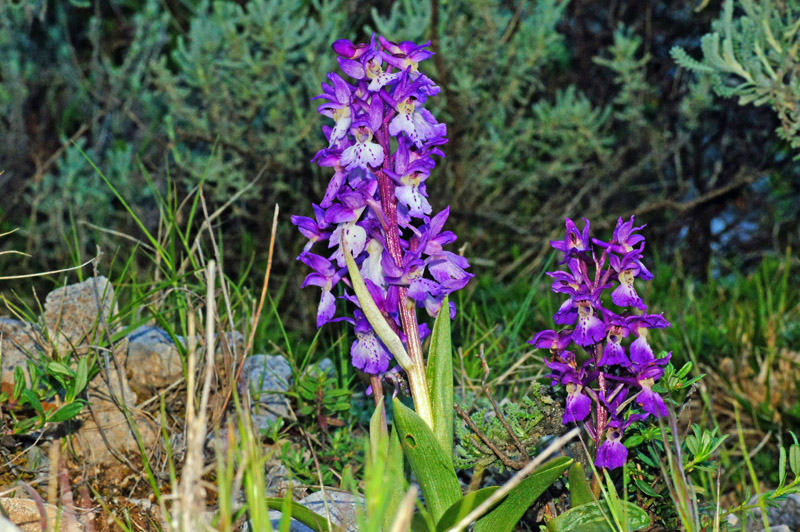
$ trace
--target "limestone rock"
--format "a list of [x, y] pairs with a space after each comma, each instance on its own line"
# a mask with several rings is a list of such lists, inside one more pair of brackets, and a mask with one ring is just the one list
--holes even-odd
[[243, 370], [243, 379], [252, 398], [253, 422], [258, 429], [265, 430], [270, 422], [289, 417], [289, 401], [286, 394], [292, 381], [292, 368], [283, 356], [261, 355], [250, 356], [245, 362]]
[[[133, 388], [139, 391], [147, 390], [151, 391], [168, 385], [183, 377], [183, 365], [178, 349], [166, 331], [159, 328], [145, 325], [138, 328], [128, 335], [129, 347], [125, 364], [128, 378]], [[178, 341], [183, 341], [183, 337], [179, 337]]]
[[[140, 396], [148, 396], [153, 394], [159, 389], [168, 386], [184, 376], [183, 363], [179, 350], [172, 338], [164, 329], [143, 324], [127, 336], [129, 347], [125, 361], [125, 365], [130, 384]], [[245, 346], [244, 336], [238, 332], [224, 334], [220, 339], [218, 334], [215, 349], [215, 362], [220, 370], [227, 366], [224, 361], [229, 354], [241, 357]], [[198, 355], [202, 355], [204, 348], [202, 344], [204, 338], [198, 338]], [[179, 343], [186, 345], [187, 341], [183, 336], [175, 336]]]
[[[130, 411], [144, 442], [146, 448], [150, 448], [157, 441], [158, 433], [156, 424], [146, 416], [136, 411], [135, 406], [137, 398], [130, 386], [124, 372], [117, 371], [117, 366], [112, 359], [107, 367], [102, 356], [100, 362], [102, 370], [90, 382], [87, 397], [89, 404], [82, 414], [82, 425], [73, 438], [73, 446], [77, 454], [89, 463], [107, 463], [115, 459], [114, 453], [138, 452], [138, 446], [133, 433], [126, 420], [123, 410], [118, 406], [117, 401], [125, 404]], [[112, 357], [118, 359], [128, 348], [127, 339], [117, 343]]]
[[62, 356], [73, 350], [79, 355], [86, 354], [92, 345], [98, 345], [96, 339], [102, 338], [105, 333], [103, 329], [103, 321], [109, 323], [112, 315], [116, 314], [116, 307], [113, 287], [106, 277], [101, 276], [96, 279], [92, 278], [82, 282], [54, 290], [47, 295], [45, 302], [44, 320], [49, 337], [58, 353]]
[[[0, 498], [0, 505], [13, 525], [9, 529], [7, 524], [0, 523], [0, 531], [41, 532], [41, 516], [39, 508], [33, 500], [20, 498]], [[55, 506], [42, 502], [44, 508], [46, 521], [48, 530], [56, 530], [56, 523], [59, 523], [58, 532], [81, 532], [82, 528], [79, 523], [69, 512], [61, 511]]]
[[0, 349], [2, 349], [2, 365], [0, 371], [0, 380], [9, 383], [14, 383], [14, 371], [16, 367], [22, 367], [27, 376], [27, 359], [36, 358], [45, 350], [42, 346], [43, 339], [39, 331], [32, 324], [15, 319], [2, 317], [0, 321]]
[[[778, 502], [778, 507], [767, 508], [767, 516], [771, 531], [781, 530], [779, 526], [785, 526], [787, 530], [800, 530], [800, 495], [796, 494], [790, 494], [787, 498]], [[763, 531], [763, 523], [760, 508], [755, 508], [747, 524], [747, 532]], [[757, 499], [753, 498], [751, 504], [755, 503]]]

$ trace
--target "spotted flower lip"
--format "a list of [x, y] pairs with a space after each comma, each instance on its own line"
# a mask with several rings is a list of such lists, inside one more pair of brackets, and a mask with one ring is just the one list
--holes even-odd
[[[336, 317], [338, 298], [361, 309], [358, 298], [353, 293], [343, 247], [352, 254], [357, 272], [363, 280], [366, 291], [402, 343], [430, 334], [428, 325], [402, 313], [415, 306], [435, 317], [441, 310], [446, 296], [464, 287], [472, 277], [468, 260], [444, 248], [456, 240], [456, 234], [445, 229], [449, 207], [437, 213], [428, 195], [427, 181], [444, 153], [440, 147], [447, 143], [447, 128], [425, 107], [427, 100], [441, 90], [422, 72], [422, 63], [433, 55], [429, 43], [395, 42], [374, 34], [368, 43], [357, 44], [342, 38], [331, 44], [340, 70], [328, 74], [314, 100], [320, 101], [316, 111], [329, 121], [321, 127], [328, 144], [318, 151], [312, 161], [322, 167], [331, 169], [332, 176], [320, 203], [313, 206], [314, 216], [292, 216], [292, 221], [308, 240], [299, 259], [314, 270], [303, 284], [319, 287], [322, 292], [317, 314], [317, 327], [331, 321], [343, 320], [355, 326], [356, 341], [351, 346], [352, 362], [357, 369], [374, 375], [388, 370], [391, 356], [367, 321], [356, 314], [356, 318]], [[416, 323], [417, 331], [402, 329], [409, 323]], [[454, 315], [455, 305], [451, 302], [446, 310]], [[395, 353], [398, 346], [389, 338]], [[327, 247], [326, 257], [319, 254]]]
[[[668, 415], [666, 400], [654, 388], [671, 356], [656, 358], [648, 339], [650, 329], [670, 327], [669, 322], [661, 314], [646, 314], [648, 307], [640, 297], [635, 283], [651, 280], [653, 276], [643, 263], [644, 236], [638, 233], [645, 225], [635, 226], [633, 216], [628, 222], [619, 219], [611, 240], [607, 242], [589, 238], [590, 223], [586, 219], [582, 231], [569, 217], [565, 221], [565, 239], [551, 241], [552, 247], [562, 253], [561, 270], [546, 273], [552, 280], [551, 290], [565, 298], [553, 317], [555, 324], [571, 326], [561, 331], [545, 330], [540, 332], [529, 342], [537, 348], [549, 350], [545, 362], [551, 373], [547, 375], [552, 385], [566, 388], [564, 423], [583, 422], [595, 442], [595, 465], [611, 469], [624, 466], [628, 456], [623, 440], [625, 430], [632, 422], [645, 420], [649, 415], [660, 417]], [[584, 354], [571, 351], [576, 345]]]

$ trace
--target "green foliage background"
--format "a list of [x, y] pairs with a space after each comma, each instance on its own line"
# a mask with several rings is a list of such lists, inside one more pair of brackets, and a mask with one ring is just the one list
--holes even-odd
[[161, 212], [155, 196], [173, 190], [179, 198], [201, 182], [211, 211], [233, 200], [216, 227], [226, 236], [226, 272], [262, 271], [273, 204], [282, 209], [275, 269], [287, 314], [310, 330], [309, 305], [295, 304], [317, 296], [296, 292], [302, 276], [292, 260], [301, 248], [301, 237], [288, 222], [289, 213], [310, 215], [310, 202], [322, 197], [329, 176], [309, 163], [324, 141], [312, 98], [336, 60], [329, 43], [343, 37], [363, 42], [374, 30], [396, 40], [430, 41], [437, 55], [424, 66], [444, 90], [430, 102], [438, 118], [448, 124], [447, 156], [428, 183], [434, 207], [452, 206], [451, 223], [477, 272], [501, 280], [531, 277], [548, 251], [547, 242], [563, 228], [563, 216], [591, 218], [598, 229], [610, 229], [617, 217], [635, 215], [648, 226], [648, 238], [662, 254], [682, 253], [682, 265], [693, 275], [747, 267], [797, 241], [799, 171], [795, 161], [800, 97], [797, 64], [798, 2], [707, 2], [697, 10], [683, 0], [638, 2], [445, 0], [352, 2], [347, 0], [252, 0], [239, 2], [196, 0], [98, 0], [4, 2], [0, 9], [0, 181], [0, 229], [22, 229], [0, 243], [5, 249], [25, 249], [31, 258], [2, 265], [4, 274], [62, 267], [94, 254], [96, 244], [112, 252], [130, 243], [118, 234], [141, 238], [140, 231], [80, 152], [84, 150], [155, 233]]

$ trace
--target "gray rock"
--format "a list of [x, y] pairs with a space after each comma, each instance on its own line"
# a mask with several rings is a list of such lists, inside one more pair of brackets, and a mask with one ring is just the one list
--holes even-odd
[[[182, 359], [178, 348], [165, 329], [147, 325], [143, 325], [131, 332], [127, 337], [129, 344], [125, 366], [130, 383], [140, 396], [151, 396], [160, 388], [168, 386], [184, 376]], [[245, 346], [245, 337], [237, 331], [232, 333], [226, 333], [221, 337], [217, 336], [218, 340], [215, 349], [215, 361], [219, 367], [233, 367], [232, 363], [224, 363], [227, 356], [233, 361], [233, 354], [240, 358]], [[205, 338], [198, 338], [198, 355], [202, 354], [204, 349], [201, 345]], [[176, 340], [183, 345], [187, 345], [187, 339], [182, 336], [176, 336]]]
[[[362, 498], [346, 492], [326, 489], [325, 493], [327, 500], [331, 523], [335, 528], [352, 532], [358, 532], [356, 517], [356, 510], [358, 506], [363, 506], [364, 502]], [[298, 503], [324, 518], [326, 514], [325, 499], [321, 491], [310, 494]], [[307, 532], [313, 530], [292, 518], [290, 532]], [[277, 529], [281, 518], [281, 512], [272, 510], [269, 514], [273, 528]]]
[[[140, 394], [146, 390], [151, 392], [158, 388], [167, 386], [183, 376], [183, 364], [177, 347], [165, 330], [155, 327], [145, 325], [137, 328], [127, 336], [129, 346], [125, 363], [127, 376], [133, 388]], [[178, 337], [178, 341], [183, 341], [183, 337]]]
[[90, 463], [109, 463], [117, 459], [113, 455], [121, 453], [138, 452], [138, 445], [124, 413], [118, 403], [124, 403], [129, 410], [148, 451], [156, 442], [159, 434], [157, 425], [147, 416], [134, 408], [138, 397], [131, 388], [121, 365], [116, 365], [115, 360], [123, 359], [129, 348], [127, 338], [115, 344], [115, 351], [107, 360], [103, 355], [99, 359], [100, 371], [88, 385], [88, 406], [81, 415], [82, 425], [73, 436], [73, 445], [77, 455]]
[[290, 486], [289, 477], [289, 472], [282, 463], [279, 462], [272, 465], [268, 463], [266, 467], [265, 480], [265, 486], [268, 496], [275, 497], [282, 496]]
[[[776, 526], [771, 526], [770, 528], [770, 532], [796, 532], [797, 529], [792, 529], [785, 525], [780, 525]], [[762, 529], [758, 532], [766, 532], [766, 529]]]
[[32, 324], [11, 318], [0, 318], [0, 349], [2, 349], [2, 365], [0, 369], [0, 381], [14, 383], [14, 372], [16, 367], [21, 367], [27, 377], [27, 360], [38, 358], [44, 351], [43, 345], [44, 341], [39, 331]]
[[[767, 509], [767, 516], [770, 528], [774, 532], [781, 532], [781, 526], [790, 531], [800, 530], [800, 495], [796, 494], [790, 494], [786, 499], [779, 501], [777, 507]], [[747, 532], [761, 532], [763, 528], [762, 514], [760, 508], [755, 508], [752, 512], [747, 524]], [[754, 497], [750, 504], [755, 504], [756, 500]]]
[[328, 358], [324, 358], [317, 363], [312, 367], [310, 371], [318, 372], [326, 374], [335, 375], [335, 369], [332, 361]]
[[95, 340], [104, 337], [103, 322], [109, 323], [116, 310], [113, 287], [107, 278], [101, 276], [96, 279], [91, 278], [81, 283], [73, 284], [54, 290], [47, 295], [45, 302], [44, 322], [51, 342], [61, 357], [73, 350], [78, 355], [86, 354], [90, 347], [99, 343]]
[[243, 379], [252, 398], [253, 422], [260, 429], [265, 429], [269, 423], [281, 418], [289, 418], [289, 401], [286, 394], [292, 381], [292, 368], [282, 356], [262, 355], [250, 356], [245, 362], [243, 369]]

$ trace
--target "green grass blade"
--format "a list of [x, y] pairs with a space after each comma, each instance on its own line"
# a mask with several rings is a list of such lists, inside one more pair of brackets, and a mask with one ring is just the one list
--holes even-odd
[[401, 506], [402, 501], [404, 497], [407, 484], [404, 477], [404, 459], [402, 445], [399, 437], [397, 428], [393, 427], [391, 431], [389, 442], [388, 461], [387, 465], [388, 471], [388, 480], [390, 483], [390, 491], [384, 523], [384, 530], [390, 530], [396, 516]]

